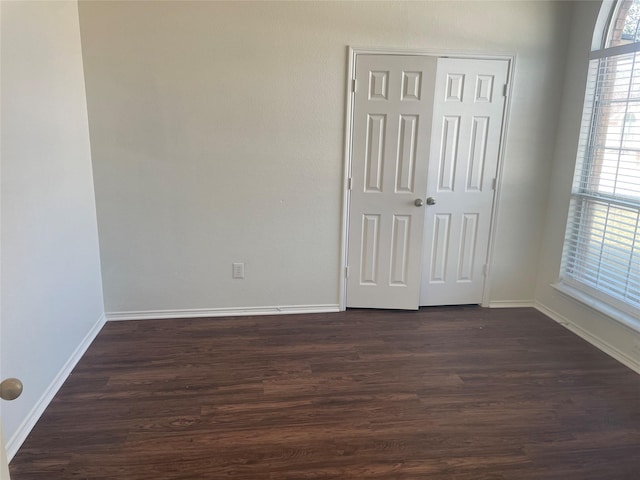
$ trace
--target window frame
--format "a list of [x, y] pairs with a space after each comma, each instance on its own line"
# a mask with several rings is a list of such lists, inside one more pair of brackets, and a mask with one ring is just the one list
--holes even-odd
[[[575, 261], [579, 247], [575, 238], [583, 238], [583, 229], [594, 227], [585, 225], [585, 219], [591, 214], [587, 212], [600, 202], [610, 207], [625, 202], [617, 198], [615, 192], [610, 195], [600, 195], [587, 191], [582, 182], [588, 175], [597, 159], [594, 153], [596, 134], [599, 124], [597, 119], [599, 95], [602, 87], [600, 73], [601, 60], [640, 52], [640, 41], [612, 46], [607, 45], [615, 27], [623, 1], [605, 0], [602, 4], [592, 39], [592, 49], [589, 56], [589, 65], [576, 165], [573, 177], [570, 206], [568, 214], [559, 279], [553, 286], [562, 293], [635, 329], [640, 331], [640, 308], [608, 294], [601, 289], [594, 287], [572, 277], [572, 273], [577, 270]], [[631, 207], [640, 213], [640, 207], [633, 201]], [[568, 266], [570, 256], [573, 263], [570, 272]], [[605, 224], [603, 232], [610, 228]]]

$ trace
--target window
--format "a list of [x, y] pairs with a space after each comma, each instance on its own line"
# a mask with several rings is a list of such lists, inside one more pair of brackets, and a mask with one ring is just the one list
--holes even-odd
[[591, 52], [585, 106], [561, 271], [561, 285], [635, 318], [640, 319], [640, 0], [623, 0], [616, 3], [602, 46]]

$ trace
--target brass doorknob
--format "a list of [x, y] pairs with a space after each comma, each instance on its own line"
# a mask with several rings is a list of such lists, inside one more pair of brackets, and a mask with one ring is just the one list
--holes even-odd
[[13, 400], [19, 397], [23, 390], [23, 384], [19, 379], [15, 378], [8, 378], [0, 383], [0, 398], [7, 400]]
[[432, 197], [428, 197], [426, 200], [426, 204], [430, 206], [436, 204], [436, 200]]

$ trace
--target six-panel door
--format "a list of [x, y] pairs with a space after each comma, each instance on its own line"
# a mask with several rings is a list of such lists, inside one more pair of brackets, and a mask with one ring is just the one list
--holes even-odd
[[427, 178], [427, 194], [437, 202], [426, 210], [422, 284], [419, 305], [478, 304], [482, 302], [494, 195], [494, 181], [496, 177], [505, 100], [504, 92], [508, 70], [508, 62], [501, 60], [487, 60], [439, 58], [438, 62], [433, 111], [433, 130], [431, 139], [429, 168]]
[[425, 198], [426, 180], [436, 62], [435, 57], [413, 56], [359, 55], [356, 64], [356, 87], [354, 110], [351, 201], [350, 205], [347, 295], [347, 307], [418, 309], [422, 240], [424, 221], [424, 207], [416, 206], [416, 200]]

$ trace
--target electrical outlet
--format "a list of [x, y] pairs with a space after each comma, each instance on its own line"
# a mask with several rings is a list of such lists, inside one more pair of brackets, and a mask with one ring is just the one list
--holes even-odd
[[244, 269], [245, 265], [244, 263], [233, 263], [232, 266], [232, 278], [235, 279], [244, 279], [245, 275]]

